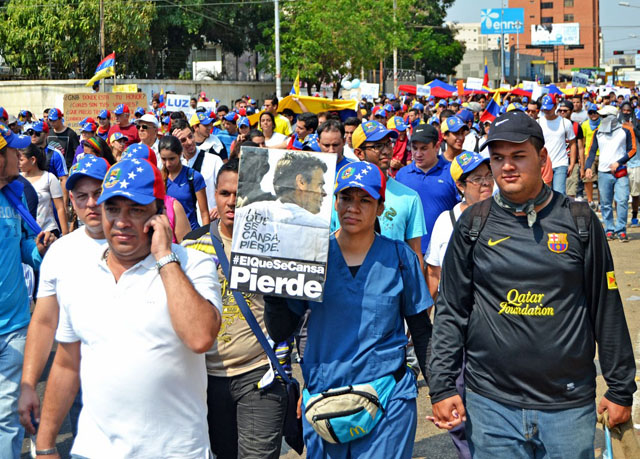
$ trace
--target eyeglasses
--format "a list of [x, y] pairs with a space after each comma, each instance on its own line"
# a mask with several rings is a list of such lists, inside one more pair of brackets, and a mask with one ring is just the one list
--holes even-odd
[[30, 136], [40, 136], [41, 134], [41, 132], [38, 132], [32, 129], [30, 129], [25, 132]]
[[139, 124], [137, 124], [136, 127], [139, 130], [145, 130], [145, 131], [151, 128], [149, 125]]
[[393, 149], [394, 143], [390, 141], [388, 141], [382, 144], [377, 144], [361, 147], [366, 150], [370, 149], [378, 153], [379, 154], [385, 150], [389, 149]]
[[477, 186], [486, 185], [493, 185], [494, 181], [494, 179], [492, 175], [486, 175], [488, 176], [470, 178], [466, 179], [466, 182], [471, 183]]
[[560, 113], [568, 113], [571, 111], [568, 109], [558, 109], [557, 112]]

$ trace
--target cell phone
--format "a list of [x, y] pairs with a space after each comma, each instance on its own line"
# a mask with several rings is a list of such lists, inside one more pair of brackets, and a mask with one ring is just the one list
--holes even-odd
[[[164, 210], [164, 206], [157, 206], [159, 207], [155, 215], [162, 215]], [[152, 227], [150, 227], [148, 231], [149, 238], [150, 242], [153, 236], [154, 228]]]

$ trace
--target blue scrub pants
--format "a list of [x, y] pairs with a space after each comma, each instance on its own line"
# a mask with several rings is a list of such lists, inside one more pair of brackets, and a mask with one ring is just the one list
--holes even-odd
[[386, 413], [372, 431], [363, 438], [344, 444], [332, 444], [325, 441], [319, 436], [307, 422], [303, 414], [303, 433], [308, 459], [354, 459], [358, 458], [365, 459], [386, 459], [390, 458], [407, 459], [412, 458], [417, 422], [417, 407], [416, 398], [393, 398], [388, 402]]

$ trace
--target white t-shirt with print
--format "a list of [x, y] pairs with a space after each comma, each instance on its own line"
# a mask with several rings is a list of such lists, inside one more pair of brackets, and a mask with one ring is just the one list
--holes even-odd
[[553, 120], [548, 120], [543, 116], [537, 120], [543, 131], [545, 142], [545, 146], [550, 157], [553, 168], [569, 165], [569, 157], [567, 153], [567, 142], [576, 138], [571, 121], [567, 120], [560, 116]]
[[[434, 225], [428, 248], [425, 254], [425, 260], [428, 265], [441, 267], [443, 262], [444, 258], [453, 230], [453, 226], [449, 210], [440, 213]], [[461, 208], [462, 203], [458, 203], [453, 209], [456, 222], [462, 213]]]

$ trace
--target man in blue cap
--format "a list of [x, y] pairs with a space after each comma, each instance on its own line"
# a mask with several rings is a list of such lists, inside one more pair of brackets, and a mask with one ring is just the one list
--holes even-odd
[[129, 121], [130, 110], [127, 104], [119, 104], [113, 112], [115, 115], [117, 124], [111, 126], [108, 133], [109, 139], [113, 133], [120, 132], [128, 138], [126, 147], [134, 143], [139, 143], [140, 141], [136, 125]]
[[[545, 95], [542, 99], [541, 109], [544, 115], [537, 120], [543, 131], [546, 148], [551, 161], [553, 172], [553, 182], [552, 186], [553, 190], [565, 194], [567, 178], [570, 176], [577, 164], [577, 151], [576, 136], [572, 127], [572, 123], [560, 116], [556, 112], [556, 102], [553, 95]], [[569, 155], [567, 155], [567, 149], [569, 149]]]
[[161, 173], [150, 162], [133, 158], [121, 161], [110, 168], [104, 179], [98, 204], [102, 205], [102, 225], [108, 248], [93, 250], [73, 267], [74, 288], [65, 288], [65, 301], [60, 304], [60, 317], [56, 335], [58, 348], [47, 385], [36, 447], [39, 456], [56, 454], [56, 435], [77, 390], [81, 375], [84, 404], [71, 454], [83, 457], [177, 457], [192, 459], [210, 457], [207, 421], [205, 352], [212, 346], [219, 329], [221, 300], [215, 265], [210, 257], [172, 243], [172, 232], [168, 219], [162, 213], [165, 191]]
[[35, 269], [39, 268], [42, 258], [48, 247], [56, 238], [50, 233], [43, 233], [35, 220], [26, 208], [22, 184], [15, 179], [19, 176], [18, 161], [18, 149], [27, 148], [31, 142], [28, 136], [16, 135], [6, 125], [0, 124], [0, 235], [0, 315], [0, 424], [2, 432], [0, 436], [0, 458], [20, 458], [24, 432], [19, 422], [17, 408], [19, 389], [27, 327], [30, 320], [30, 302], [24, 278], [22, 263], [28, 264]]
[[57, 108], [51, 108], [48, 113], [48, 122], [51, 128], [48, 137], [48, 142], [55, 141], [61, 145], [63, 154], [65, 158], [67, 169], [70, 169], [72, 165], [76, 150], [80, 144], [80, 140], [76, 132], [69, 127], [65, 126], [62, 111]]
[[222, 126], [225, 129], [216, 134], [220, 140], [224, 145], [227, 152], [231, 151], [231, 146], [233, 142], [238, 136], [237, 124], [236, 123], [239, 117], [237, 112], [232, 111], [222, 117]]
[[441, 129], [444, 141], [446, 145], [446, 149], [442, 155], [447, 161], [452, 162], [454, 158], [462, 152], [466, 136], [470, 131], [470, 127], [462, 121], [462, 119], [457, 116], [452, 116], [447, 118], [442, 122]]
[[[32, 423], [31, 414], [38, 423], [40, 418], [40, 401], [35, 389], [43, 371], [51, 350], [58, 322], [59, 310], [59, 300], [64, 301], [65, 288], [74, 285], [75, 281], [73, 270], [81, 260], [106, 243], [101, 221], [102, 209], [97, 203], [101, 190], [102, 182], [109, 166], [106, 160], [92, 155], [87, 155], [79, 160], [72, 168], [70, 176], [66, 184], [75, 213], [83, 225], [65, 237], [57, 241], [50, 249], [41, 266], [37, 301], [27, 336], [18, 410], [20, 414], [20, 421], [29, 434], [35, 434], [35, 427]], [[77, 397], [70, 411], [72, 431], [74, 437], [77, 432], [77, 425], [81, 404], [81, 398]]]

